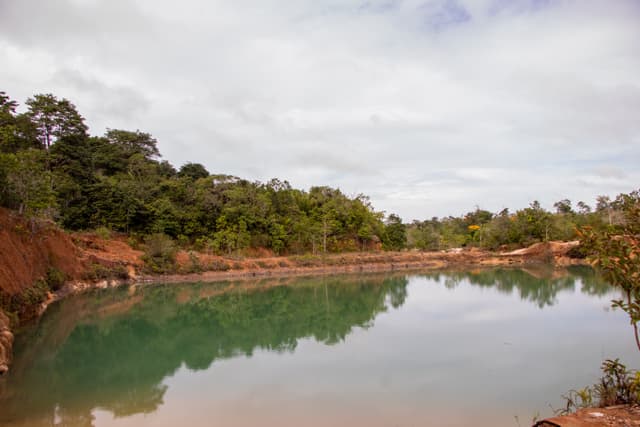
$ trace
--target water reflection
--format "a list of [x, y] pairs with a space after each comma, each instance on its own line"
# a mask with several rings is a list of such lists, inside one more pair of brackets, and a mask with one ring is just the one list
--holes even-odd
[[295, 286], [276, 286], [277, 282], [256, 285], [198, 284], [144, 287], [131, 294], [131, 290], [123, 289], [80, 296], [63, 302], [51, 310], [36, 329], [24, 333], [17, 338], [15, 364], [5, 386], [0, 419], [21, 419], [42, 413], [41, 425], [51, 425], [56, 417], [71, 425], [84, 425], [91, 422], [91, 409], [98, 407], [107, 409], [117, 416], [156, 411], [167, 389], [160, 382], [183, 364], [193, 370], [207, 369], [216, 359], [252, 354], [258, 348], [281, 352], [294, 352], [299, 338], [313, 337], [316, 341], [331, 345], [344, 340], [354, 327], [367, 328], [378, 313], [386, 310], [388, 302], [396, 308], [405, 302], [407, 281], [405, 277], [376, 277], [348, 280], [323, 278], [296, 280]]
[[540, 308], [555, 305], [556, 297], [559, 292], [567, 290], [575, 290], [577, 281], [581, 281], [581, 291], [587, 295], [602, 296], [611, 291], [611, 287], [597, 276], [592, 268], [581, 266], [572, 266], [565, 269], [555, 269], [551, 266], [541, 265], [536, 268], [524, 269], [495, 269], [459, 272], [453, 271], [444, 273], [436, 272], [425, 274], [420, 276], [443, 283], [448, 289], [454, 289], [463, 281], [479, 287], [493, 288], [507, 295], [517, 291], [522, 300], [533, 302]]
[[[23, 425], [93, 425], [96, 407], [108, 411], [116, 417], [155, 412], [165, 401], [168, 389], [165, 379], [173, 375], [182, 365], [193, 371], [206, 370], [217, 361], [252, 355], [258, 350], [280, 353], [293, 353], [304, 337], [329, 346], [343, 342], [357, 328], [368, 329], [379, 314], [403, 306], [409, 297], [408, 286], [409, 278], [405, 276], [374, 275], [336, 278], [285, 279], [255, 283], [230, 283], [153, 286], [97, 292], [68, 299], [50, 309], [39, 324], [19, 335], [16, 344], [16, 356], [11, 374], [0, 382], [0, 424]], [[588, 269], [572, 269], [559, 274], [557, 270], [497, 270], [466, 272], [429, 273], [418, 277], [441, 283], [452, 290], [465, 283], [511, 295], [516, 290], [522, 299], [542, 308], [554, 305], [561, 290], [575, 290], [577, 281], [582, 292], [588, 295], [603, 295], [611, 290]]]

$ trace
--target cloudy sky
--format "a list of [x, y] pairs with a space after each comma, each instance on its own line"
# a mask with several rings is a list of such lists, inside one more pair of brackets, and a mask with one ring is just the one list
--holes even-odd
[[299, 189], [321, 184], [338, 187], [348, 194], [368, 193], [376, 209], [398, 213], [406, 220], [461, 214], [478, 206], [492, 211], [521, 208], [536, 198], [549, 208], [562, 197], [593, 204], [596, 195], [627, 192], [640, 187], [640, 0], [629, 0], [144, 0], [0, 0], [0, 88], [21, 103], [35, 93], [51, 93], [74, 102], [96, 136], [109, 127], [151, 132], [158, 140], [163, 157], [178, 166], [188, 161], [202, 162], [213, 173], [226, 173], [253, 180], [286, 179]]

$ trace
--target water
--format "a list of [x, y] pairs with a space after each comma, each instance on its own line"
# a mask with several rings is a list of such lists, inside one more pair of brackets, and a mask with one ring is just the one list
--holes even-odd
[[14, 363], [10, 376], [0, 381], [0, 425], [15, 426], [182, 426], [525, 426], [563, 404], [562, 393], [595, 382], [602, 359], [616, 356], [633, 366], [637, 356], [626, 314], [610, 309], [610, 299], [618, 296], [587, 269], [574, 269], [563, 274], [546, 271], [498, 270], [479, 272], [279, 279], [275, 281], [147, 286], [96, 292], [71, 298], [51, 307], [40, 321], [17, 336]]

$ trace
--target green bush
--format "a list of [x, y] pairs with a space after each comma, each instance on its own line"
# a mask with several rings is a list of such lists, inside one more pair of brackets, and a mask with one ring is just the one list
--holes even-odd
[[13, 327], [18, 326], [21, 321], [36, 317], [40, 304], [46, 300], [47, 294], [50, 290], [47, 284], [44, 280], [38, 280], [30, 287], [17, 294], [11, 295], [0, 293], [0, 307], [9, 317]]
[[189, 251], [188, 256], [189, 254], [189, 264], [187, 267], [187, 273], [199, 273], [203, 271], [203, 269], [199, 259], [196, 254], [192, 251]]
[[571, 390], [567, 395], [563, 396], [566, 401], [566, 407], [559, 412], [563, 414], [567, 414], [581, 408], [592, 407], [595, 403], [600, 407], [605, 407], [624, 404], [636, 404], [640, 403], [640, 372], [634, 370], [630, 370], [617, 359], [607, 359], [602, 363], [601, 368], [603, 375], [597, 384], [590, 387], [586, 387], [580, 390]]
[[93, 281], [104, 280], [119, 279], [124, 280], [128, 279], [129, 275], [126, 267], [122, 265], [108, 266], [103, 265], [94, 263], [90, 267], [84, 274], [83, 279]]
[[162, 274], [176, 272], [176, 260], [177, 248], [172, 238], [162, 233], [156, 233], [146, 237], [145, 244], [144, 254], [142, 258], [146, 267], [150, 272]]
[[95, 232], [98, 237], [104, 240], [107, 240], [111, 238], [111, 231], [108, 227], [102, 226], [97, 228], [96, 228]]
[[52, 291], [56, 291], [62, 288], [66, 280], [66, 276], [63, 272], [59, 270], [54, 267], [49, 267], [46, 273], [45, 281], [48, 286]]
[[212, 261], [207, 265], [207, 270], [212, 271], [227, 271], [231, 269], [231, 266], [226, 262], [222, 260], [217, 259]]

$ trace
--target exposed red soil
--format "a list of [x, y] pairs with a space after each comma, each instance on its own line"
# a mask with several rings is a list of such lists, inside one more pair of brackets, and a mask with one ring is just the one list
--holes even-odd
[[0, 208], [0, 290], [11, 295], [16, 294], [33, 285], [35, 281], [44, 277], [51, 266], [62, 272], [70, 279], [80, 279], [84, 270], [81, 254], [73, 243], [68, 235], [59, 229], [52, 223], [44, 221], [28, 221], [5, 209]]

